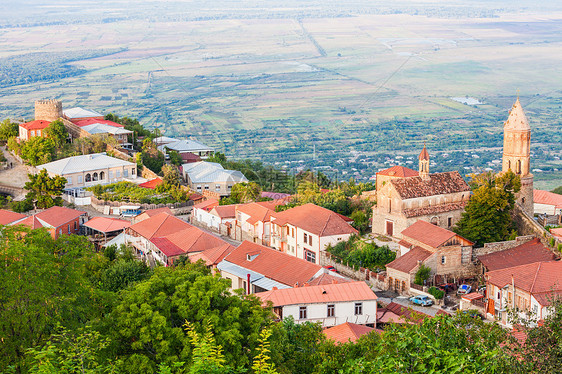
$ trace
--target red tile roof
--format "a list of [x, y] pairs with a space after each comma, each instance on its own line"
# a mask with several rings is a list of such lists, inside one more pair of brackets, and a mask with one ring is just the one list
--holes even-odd
[[430, 174], [428, 179], [423, 179], [419, 176], [415, 177], [393, 179], [390, 181], [398, 193], [403, 199], [407, 199], [447, 194], [461, 192], [468, 192], [472, 190], [457, 171]]
[[12, 211], [1, 209], [0, 210], [0, 225], [7, 225], [18, 220], [28, 217], [24, 214], [18, 213]]
[[562, 293], [562, 261], [548, 261], [528, 264], [506, 268], [488, 272], [484, 275], [488, 282], [502, 288], [507, 285], [514, 283], [515, 287], [530, 293], [544, 306], [549, 305], [549, 295], [558, 295]]
[[178, 246], [165, 237], [153, 237], [150, 241], [163, 253], [169, 258], [170, 257], [182, 255], [186, 253]]
[[39, 129], [41, 130], [47, 128], [51, 122], [42, 120], [36, 120], [22, 124], [18, 125], [21, 127], [27, 130], [35, 130]]
[[31, 228], [32, 229], [36, 229], [44, 227], [43, 223], [38, 220], [35, 216], [30, 216], [20, 221], [15, 224], [16, 225], [23, 225]]
[[333, 275], [329, 273], [322, 273], [322, 274], [306, 283], [309, 285], [312, 286], [339, 283], [348, 283], [353, 281], [351, 279]]
[[419, 156], [419, 160], [430, 160], [429, 155], [425, 145], [424, 143], [424, 146]]
[[85, 223], [84, 226], [88, 227], [97, 231], [105, 233], [122, 230], [132, 225], [129, 221], [114, 218], [100, 217], [95, 217]]
[[404, 209], [403, 214], [408, 218], [417, 217], [427, 215], [431, 215], [436, 214], [453, 211], [464, 209], [468, 201], [463, 201], [465, 202], [449, 203], [436, 205], [424, 207]]
[[198, 201], [202, 199], [203, 199], [203, 197], [202, 195], [195, 192], [193, 192], [189, 197], [190, 200], [194, 201]]
[[198, 156], [190, 152], [182, 152], [184, 153], [180, 153], [180, 156], [185, 163], [190, 163], [197, 162], [201, 161], [201, 158]]
[[445, 244], [452, 239], [456, 237], [459, 242], [466, 241], [470, 245], [474, 244], [451, 231], [443, 228], [422, 220], [419, 220], [401, 232], [404, 237], [414, 239], [419, 242], [423, 243], [433, 248], [437, 248]]
[[483, 265], [490, 271], [498, 270], [515, 266], [539, 262], [550, 261], [555, 259], [554, 253], [552, 252], [542, 244], [538, 238], [536, 238], [513, 248], [479, 256], [477, 257]]
[[386, 306], [386, 309], [399, 316], [403, 318], [401, 319], [406, 322], [419, 323], [423, 322], [423, 320], [427, 318], [431, 318], [431, 316], [429, 315], [412, 309], [397, 303], [392, 302]]
[[328, 339], [340, 344], [351, 342], [355, 342], [360, 336], [367, 334], [374, 330], [374, 328], [362, 325], [347, 322], [324, 330], [324, 333]]
[[471, 292], [471, 293], [464, 295], [461, 298], [468, 301], [477, 300], [483, 299], [484, 297], [485, 296], [477, 292]]
[[275, 211], [265, 206], [261, 203], [249, 203], [247, 204], [242, 204], [237, 206], [237, 211], [241, 212], [250, 216], [246, 221], [250, 224], [254, 225], [258, 222], [270, 222], [271, 215], [275, 213]]
[[255, 295], [261, 298], [264, 304], [271, 300], [273, 307], [300, 304], [358, 301], [371, 300], [375, 300], [378, 298], [365, 282], [359, 281], [355, 282], [334, 284], [283, 289], [276, 289], [269, 291], [258, 293]]
[[[154, 238], [160, 238], [164, 237], [170, 243], [180, 249], [182, 253], [202, 252], [207, 249], [222, 246], [228, 243], [218, 237], [204, 231], [196, 227], [192, 226], [169, 234], [154, 236]], [[171, 245], [168, 246], [172, 249]]]
[[385, 307], [383, 308], [377, 308], [377, 324], [382, 323], [409, 323], [402, 316]]
[[536, 203], [555, 206], [557, 208], [562, 208], [562, 195], [547, 191], [539, 190], [533, 190], [533, 197], [534, 203]]
[[80, 119], [72, 122], [75, 124], [79, 127], [82, 127], [94, 124], [105, 124], [111, 126], [120, 128], [124, 128], [124, 125], [108, 120], [102, 119], [90, 118], [86, 118], [84, 119]]
[[146, 210], [134, 219], [145, 218], [143, 219], [149, 218], [161, 213], [166, 213], [170, 215], [173, 215], [171, 209], [167, 207], [161, 207], [163, 208], [150, 209]]
[[199, 260], [203, 260], [207, 266], [212, 266], [216, 265], [224, 259], [235, 247], [229, 244], [224, 244], [224, 245], [207, 249], [202, 252], [194, 253], [189, 253], [189, 258], [191, 262], [196, 262]]
[[375, 174], [379, 175], [392, 176], [401, 178], [418, 176], [420, 174], [416, 171], [403, 166], [399, 166], [397, 165], [390, 168], [380, 171]]
[[162, 184], [163, 184], [163, 180], [160, 178], [156, 178], [140, 184], [139, 183], [139, 187], [141, 187], [149, 189], [154, 189], [158, 186]]
[[235, 218], [236, 214], [236, 210], [237, 204], [232, 204], [230, 205], [217, 206], [211, 211], [214, 211], [218, 217], [222, 219], [229, 218]]
[[86, 214], [86, 212], [58, 206], [54, 206], [34, 215], [37, 218], [45, 222], [49, 225], [56, 228], [73, 220], [81, 216]]
[[[193, 226], [182, 220], [165, 212], [162, 212], [135, 224], [129, 227], [129, 229], [148, 239], [155, 237], [164, 237]], [[148, 211], [142, 214], [148, 213]]]
[[388, 268], [393, 269], [402, 272], [409, 273], [418, 265], [418, 261], [422, 261], [422, 262], [431, 256], [432, 252], [426, 250], [418, 246], [416, 246], [410, 250], [410, 251], [385, 266]]
[[325, 208], [320, 207], [314, 204], [310, 203], [304, 205], [295, 207], [282, 212], [276, 213], [273, 216], [272, 222], [280, 226], [290, 224], [321, 237], [326, 236], [342, 235], [347, 234], [356, 234], [358, 231], [345, 222], [338, 214]]
[[219, 201], [215, 199], [209, 199], [207, 200], [206, 200], [194, 205], [193, 207], [195, 210], [195, 208], [204, 210], [208, 212], [212, 210], [215, 207], [219, 206]]
[[[255, 243], [245, 241], [230, 253], [224, 260], [244, 268], [261, 274], [280, 283], [293, 287], [297, 283], [301, 285], [308, 281], [323, 268], [321, 266]], [[247, 260], [250, 254], [252, 255], [252, 260]]]
[[562, 238], [562, 228], [556, 228], [554, 229], [550, 229], [550, 233], [555, 236], [561, 238]]

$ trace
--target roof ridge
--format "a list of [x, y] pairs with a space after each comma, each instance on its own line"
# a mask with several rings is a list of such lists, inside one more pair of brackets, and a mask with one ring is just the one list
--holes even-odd
[[533, 291], [538, 275], [539, 274], [542, 263], [543, 262], [539, 262], [538, 265], [537, 269], [535, 271], [535, 275], [531, 286], [529, 291], [532, 295]]
[[[172, 216], [166, 213], [167, 216], [164, 219], [153, 232], [150, 238], [151, 239], [153, 238], [156, 233], [168, 218]], [[165, 213], [164, 211], [163, 213]]]

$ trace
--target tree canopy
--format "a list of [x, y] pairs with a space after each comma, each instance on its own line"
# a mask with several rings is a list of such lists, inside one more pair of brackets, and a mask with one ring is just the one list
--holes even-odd
[[25, 183], [25, 188], [28, 192], [26, 195], [26, 200], [33, 201], [36, 207], [40, 209], [46, 209], [56, 205], [58, 206], [62, 206], [63, 202], [62, 196], [64, 188], [67, 182], [66, 178], [59, 176], [50, 177], [45, 169], [42, 169], [38, 174], [28, 174], [30, 181]]

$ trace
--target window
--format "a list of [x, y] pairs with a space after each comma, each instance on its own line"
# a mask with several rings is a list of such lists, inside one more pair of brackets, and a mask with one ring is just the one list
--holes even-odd
[[67, 181], [68, 186], [69, 185], [72, 185], [72, 177], [68, 176], [70, 177], [66, 177]]
[[74, 229], [76, 232], [77, 228], [77, 223], [75, 220], [74, 225]]
[[109, 179], [113, 179], [113, 171], [110, 170], [108, 173], [108, 177]]
[[120, 178], [121, 176], [121, 171], [120, 170], [116, 170], [116, 178]]
[[67, 228], [68, 235], [69, 234], [71, 233], [71, 225], [68, 225]]
[[33, 130], [31, 130], [30, 135], [30, 136], [34, 137], [32, 136], [35, 136], [35, 131]]
[[246, 293], [247, 295], [247, 285], [246, 281], [242, 281], [242, 287], [245, 295]]
[[216, 191], [220, 191], [221, 189], [221, 188], [220, 184], [216, 184], [215, 187]]
[[293, 228], [291, 228], [292, 235], [290, 236], [295, 237], [295, 229]]
[[299, 319], [307, 319], [307, 308], [306, 306], [303, 306], [299, 307]]
[[134, 168], [131, 169], [131, 174], [134, 175], [136, 174], [136, 169]]
[[201, 186], [197, 186], [197, 190], [200, 191], [202, 190], [202, 187]]
[[209, 185], [205, 185], [204, 188], [205, 190], [209, 190]]
[[312, 246], [312, 237], [313, 236], [309, 235], [309, 245]]
[[335, 315], [335, 305], [333, 304], [328, 304], [327, 307], [327, 317], [334, 317]]
[[448, 217], [447, 221], [449, 229], [452, 225], [452, 221], [453, 219], [452, 217]]
[[98, 181], [98, 174], [99, 173], [95, 172], [93, 174], [93, 181]]
[[308, 241], [308, 237], [306, 233], [303, 234], [304, 238], [304, 242], [306, 245]]
[[106, 179], [105, 178], [105, 174], [102, 170], [100, 173], [99, 179], [102, 180]]
[[124, 177], [128, 177], [129, 171], [128, 169], [124, 169], [123, 172]]
[[305, 259], [310, 262], [315, 263], [316, 263], [316, 261], [315, 257], [316, 257], [315, 253], [307, 250], [305, 250]]
[[37, 136], [41, 136], [41, 130], [37, 130]]
[[88, 174], [86, 174], [85, 178], [85, 182], [91, 182], [91, 176], [88, 172]]
[[441, 258], [441, 264], [445, 264], [446, 260], [446, 258], [447, 257], [443, 256]]
[[361, 315], [363, 314], [362, 305], [363, 307], [362, 302], [358, 302], [360, 303], [355, 303], [355, 315]]
[[59, 229], [59, 235], [62, 235], [63, 230], [61, 229], [63, 228]]
[[228, 185], [227, 187], [229, 191], [230, 190], [232, 189], [232, 185]]

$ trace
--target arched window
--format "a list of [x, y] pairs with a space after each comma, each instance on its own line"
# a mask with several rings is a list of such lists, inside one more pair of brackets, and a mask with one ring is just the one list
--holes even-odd
[[512, 169], [511, 168], [511, 160], [508, 160], [508, 170]]
[[100, 180], [104, 180], [105, 179], [105, 175], [103, 171], [101, 171], [100, 174], [99, 178]]
[[91, 176], [88, 172], [88, 174], [86, 174], [85, 178], [85, 182], [91, 182]]
[[98, 174], [96, 171], [93, 175], [93, 181], [98, 181]]
[[516, 172], [517, 174], [521, 174], [521, 160], [517, 160], [516, 165]]
[[431, 224], [438, 225], [439, 223], [439, 218], [437, 217], [433, 217], [430, 222]]

